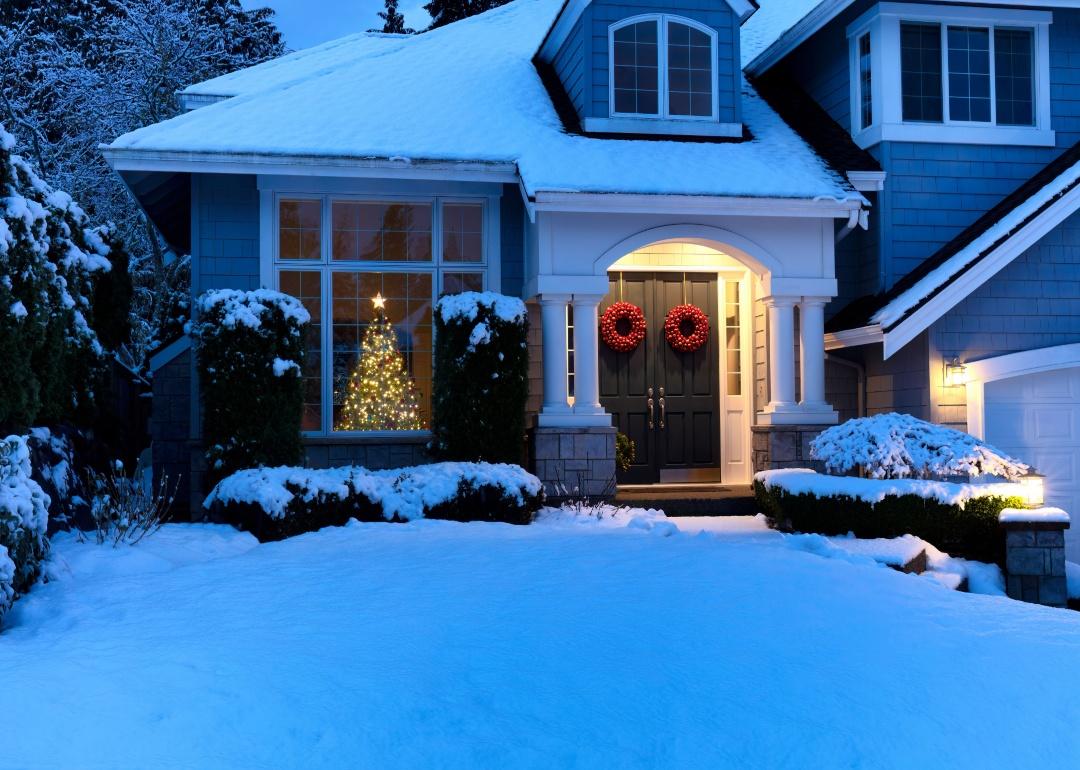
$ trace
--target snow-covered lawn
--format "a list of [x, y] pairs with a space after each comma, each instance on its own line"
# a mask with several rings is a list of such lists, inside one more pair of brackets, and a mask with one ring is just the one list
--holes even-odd
[[690, 533], [692, 522], [636, 519], [598, 526], [553, 519], [527, 527], [439, 522], [352, 525], [265, 545], [225, 527], [171, 525], [134, 548], [111, 549], [59, 539], [52, 579], [17, 603], [0, 638], [0, 681], [7, 710], [0, 767], [35, 768], [748, 767], [1068, 767], [1080, 764], [1080, 614], [947, 590], [934, 581], [843, 558], [823, 558], [802, 540], [763, 530], [755, 520], [728, 521]]

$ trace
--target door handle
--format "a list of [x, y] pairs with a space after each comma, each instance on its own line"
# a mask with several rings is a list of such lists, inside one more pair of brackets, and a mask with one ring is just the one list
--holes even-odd
[[654, 425], [654, 409], [653, 388], [649, 387], [647, 392], [648, 394], [647, 402], [648, 418], [648, 429], [653, 429]]
[[659, 425], [660, 429], [665, 429], [665, 405], [664, 388], [660, 386], [659, 395], [660, 420]]

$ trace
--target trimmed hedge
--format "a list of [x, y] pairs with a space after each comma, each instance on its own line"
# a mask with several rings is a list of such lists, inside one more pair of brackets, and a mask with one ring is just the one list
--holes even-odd
[[987, 562], [1004, 563], [1004, 541], [998, 522], [998, 515], [1005, 507], [1024, 507], [1022, 498], [997, 495], [969, 498], [962, 506], [912, 494], [886, 496], [881, 501], [873, 503], [846, 495], [819, 496], [805, 493], [793, 495], [776, 484], [769, 489], [761, 480], [754, 480], [754, 494], [758, 507], [776, 527], [828, 535], [844, 535], [850, 532], [861, 538], [891, 538], [909, 534], [919, 537], [951, 555]]
[[253, 291], [211, 290], [200, 296], [197, 305], [199, 316], [193, 330], [203, 402], [203, 430], [210, 483], [241, 469], [262, 465], [296, 464], [302, 460], [301, 422], [303, 405], [301, 365], [304, 360], [304, 338], [310, 328], [310, 316], [297, 299], [275, 291], [262, 289]]
[[207, 497], [203, 505], [212, 520], [224, 522], [254, 534], [261, 542], [278, 540], [330, 526], [342, 526], [352, 518], [362, 522], [402, 522], [422, 518], [467, 522], [480, 521], [529, 524], [544, 501], [541, 482], [517, 466], [480, 463], [438, 463], [387, 471], [369, 471], [359, 466], [318, 470], [288, 467], [247, 469], [222, 480]]
[[490, 292], [466, 292], [441, 298], [435, 308], [435, 349], [434, 358], [432, 452], [436, 457], [446, 460], [518, 463], [524, 458], [525, 413], [528, 390], [527, 312], [522, 300]]

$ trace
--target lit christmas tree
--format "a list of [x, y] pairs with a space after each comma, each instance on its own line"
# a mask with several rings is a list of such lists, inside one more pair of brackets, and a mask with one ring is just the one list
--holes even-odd
[[355, 368], [350, 376], [337, 430], [369, 431], [380, 430], [422, 430], [418, 393], [407, 370], [404, 355], [398, 350], [396, 334], [385, 314], [385, 301], [380, 294], [373, 299], [377, 317], [365, 330], [361, 345], [361, 353]]

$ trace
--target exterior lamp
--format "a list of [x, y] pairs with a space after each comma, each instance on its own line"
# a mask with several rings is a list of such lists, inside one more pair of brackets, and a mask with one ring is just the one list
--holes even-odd
[[1021, 495], [1025, 503], [1028, 508], [1039, 508], [1043, 506], [1045, 495], [1045, 476], [1036, 472], [1032, 471], [1019, 479], [1020, 489]]
[[955, 357], [945, 366], [946, 378], [946, 385], [952, 387], [964, 386], [967, 382], [966, 367], [960, 361], [959, 357]]

